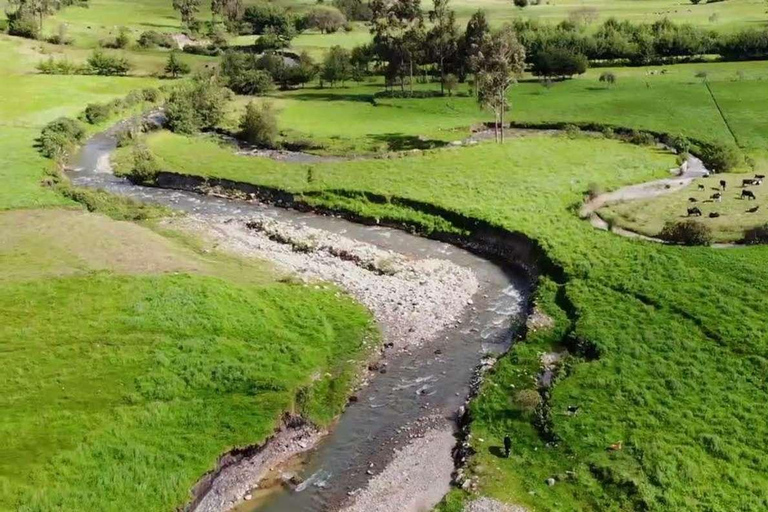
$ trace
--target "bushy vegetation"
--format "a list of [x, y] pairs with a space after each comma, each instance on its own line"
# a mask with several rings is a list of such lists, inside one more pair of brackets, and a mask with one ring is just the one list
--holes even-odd
[[152, 153], [143, 144], [137, 144], [132, 147], [132, 167], [129, 175], [132, 181], [141, 184], [149, 184], [153, 183], [160, 168]]
[[588, 67], [588, 60], [585, 56], [564, 48], [554, 48], [540, 51], [533, 59], [531, 72], [536, 76], [555, 77], [570, 77], [585, 73]]
[[156, 47], [169, 48], [173, 48], [175, 44], [170, 34], [159, 32], [152, 30], [142, 32], [137, 41], [138, 45], [143, 48], [151, 48]]
[[166, 74], [174, 78], [190, 73], [191, 69], [190, 65], [182, 60], [181, 59], [176, 51], [172, 51], [169, 55], [164, 70]]
[[318, 6], [309, 11], [306, 22], [307, 28], [313, 28], [323, 33], [334, 33], [341, 29], [347, 22], [345, 15], [338, 9], [334, 7], [324, 6]]
[[42, 130], [39, 139], [39, 143], [40, 151], [45, 157], [58, 160], [64, 157], [77, 145], [84, 141], [86, 133], [84, 128], [81, 123], [74, 119], [62, 117], [46, 125]]
[[748, 245], [764, 244], [768, 244], [768, 224], [760, 226], [745, 230], [744, 235], [743, 242]]
[[733, 169], [743, 162], [743, 157], [738, 147], [733, 144], [719, 142], [715, 142], [703, 146], [700, 150], [702, 158], [707, 162], [709, 168], [715, 172], [726, 172]]
[[124, 56], [108, 54], [100, 50], [95, 50], [87, 60], [88, 72], [93, 74], [106, 76], [125, 75], [132, 69], [132, 65]]
[[173, 131], [181, 133], [191, 134], [202, 130], [216, 127], [224, 117], [228, 103], [232, 98], [232, 92], [228, 89], [221, 86], [215, 76], [201, 76], [191, 83], [177, 88], [172, 91], [165, 106], [165, 110], [168, 128]]
[[276, 82], [283, 89], [305, 84], [312, 80], [317, 75], [317, 67], [311, 57], [306, 53], [302, 53], [297, 60], [289, 56], [274, 52], [267, 52], [262, 55], [240, 51], [227, 51], [221, 62], [221, 72], [227, 82], [228, 87], [238, 94], [261, 95], [274, 89]]
[[711, 229], [700, 222], [695, 220], [690, 219], [682, 221], [672, 221], [667, 223], [659, 234], [659, 238], [673, 243], [690, 246], [710, 245], [712, 242], [712, 236]]
[[251, 101], [247, 106], [240, 122], [240, 137], [247, 142], [260, 147], [273, 148], [277, 145], [278, 130], [276, 114], [271, 103], [267, 102], [257, 104]]

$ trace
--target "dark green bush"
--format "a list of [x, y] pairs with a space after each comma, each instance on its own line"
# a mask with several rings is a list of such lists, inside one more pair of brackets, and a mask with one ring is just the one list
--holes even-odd
[[150, 102], [154, 103], [160, 100], [162, 96], [161, 90], [154, 88], [146, 88], [141, 90], [143, 97], [144, 101]]
[[74, 119], [62, 117], [46, 125], [41, 132], [39, 140], [39, 148], [41, 153], [48, 158], [59, 159], [63, 157], [71, 151], [75, 146], [83, 141], [86, 133], [84, 128], [81, 123]]
[[633, 130], [629, 135], [627, 139], [632, 144], [649, 146], [654, 145], [656, 141], [655, 137], [651, 134], [647, 132]]
[[269, 102], [258, 105], [251, 101], [247, 106], [240, 123], [240, 136], [243, 140], [260, 147], [274, 148], [277, 143], [278, 131], [276, 115], [272, 106]]
[[39, 27], [34, 15], [27, 13], [20, 9], [13, 13], [7, 14], [8, 20], [8, 34], [13, 36], [22, 37], [30, 39], [37, 39], [39, 36]]
[[175, 132], [190, 134], [201, 130], [213, 128], [223, 119], [228, 102], [232, 99], [231, 91], [221, 86], [215, 78], [207, 78], [203, 77], [197, 79], [191, 84], [175, 89], [171, 94], [165, 106], [166, 117], [169, 129]]
[[97, 124], [107, 120], [113, 113], [113, 110], [109, 104], [92, 103], [87, 106], [84, 112], [85, 120], [90, 124]]
[[174, 41], [170, 34], [157, 32], [158, 31], [150, 30], [142, 33], [137, 40], [138, 45], [143, 48], [161, 47], [166, 48], [171, 48], [175, 46]]
[[99, 50], [95, 50], [88, 59], [87, 63], [90, 71], [92, 74], [108, 76], [121, 75], [127, 74], [131, 69], [131, 65], [126, 58], [116, 55], [109, 55]]
[[131, 180], [137, 183], [149, 184], [153, 183], [160, 169], [160, 167], [150, 150], [146, 146], [140, 145], [135, 145], [132, 151], [132, 155], [133, 165], [129, 176]]
[[712, 242], [712, 234], [710, 228], [698, 221], [691, 219], [677, 222], [667, 222], [659, 235], [660, 238], [672, 243], [690, 246], [697, 246], [710, 245]]
[[707, 168], [715, 172], [726, 172], [738, 166], [744, 160], [740, 150], [733, 144], [718, 142], [704, 145], [700, 149], [700, 155]]

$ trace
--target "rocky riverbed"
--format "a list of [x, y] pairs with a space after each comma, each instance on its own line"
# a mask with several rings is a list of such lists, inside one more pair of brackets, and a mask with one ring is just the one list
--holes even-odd
[[192, 215], [167, 221], [171, 226], [199, 235], [213, 247], [240, 255], [267, 259], [305, 279], [330, 281], [338, 284], [371, 310], [384, 333], [385, 341], [398, 350], [420, 345], [434, 338], [441, 330], [454, 324], [471, 300], [478, 288], [478, 282], [471, 270], [442, 259], [415, 259], [321, 230], [259, 216], [235, 219], [225, 216]]

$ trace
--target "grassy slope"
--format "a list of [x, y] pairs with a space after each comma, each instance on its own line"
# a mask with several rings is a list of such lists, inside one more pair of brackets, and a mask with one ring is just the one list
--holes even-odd
[[[475, 406], [477, 463], [483, 467], [484, 492], [508, 500], [531, 504], [543, 510], [627, 510], [642, 506], [655, 510], [763, 510], [767, 461], [761, 448], [768, 439], [768, 425], [760, 413], [767, 353], [765, 343], [768, 276], [765, 247], [724, 251], [673, 248], [626, 240], [595, 230], [574, 215], [571, 206], [580, 200], [590, 180], [609, 188], [662, 175], [672, 163], [672, 157], [612, 141], [588, 139], [536, 138], [513, 141], [503, 146], [488, 145], [444, 151], [420, 157], [316, 166], [314, 188], [345, 188], [408, 197], [451, 208], [523, 232], [539, 240], [569, 276], [565, 290], [578, 315], [575, 333], [597, 345], [603, 356], [595, 362], [574, 361], [570, 375], [556, 387], [552, 400], [555, 428], [564, 441], [556, 447], [548, 447], [533, 432], [529, 418], [511, 402], [510, 384], [520, 385], [521, 371], [538, 365], [536, 351], [547, 343], [536, 341], [520, 355], [513, 355], [491, 379]], [[306, 166], [293, 166], [232, 155], [210, 144], [159, 133], [149, 143], [169, 168], [305, 190]], [[508, 430], [516, 439], [515, 458], [498, 460], [489, 449]], [[547, 487], [544, 479], [575, 470], [575, 480]], [[570, 418], [562, 413], [571, 403], [582, 406], [581, 414]], [[612, 454], [605, 447], [621, 439], [626, 449]], [[367, 206], [346, 200], [346, 206], [363, 209]], [[556, 302], [542, 298], [552, 311]], [[196, 157], [188, 156], [193, 145]], [[530, 376], [522, 380], [530, 387]]]

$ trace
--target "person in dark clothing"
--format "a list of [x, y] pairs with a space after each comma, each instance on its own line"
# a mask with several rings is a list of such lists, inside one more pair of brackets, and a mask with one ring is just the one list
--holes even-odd
[[506, 434], [503, 440], [504, 446], [504, 453], [506, 458], [509, 458], [512, 446], [512, 442], [510, 436]]

